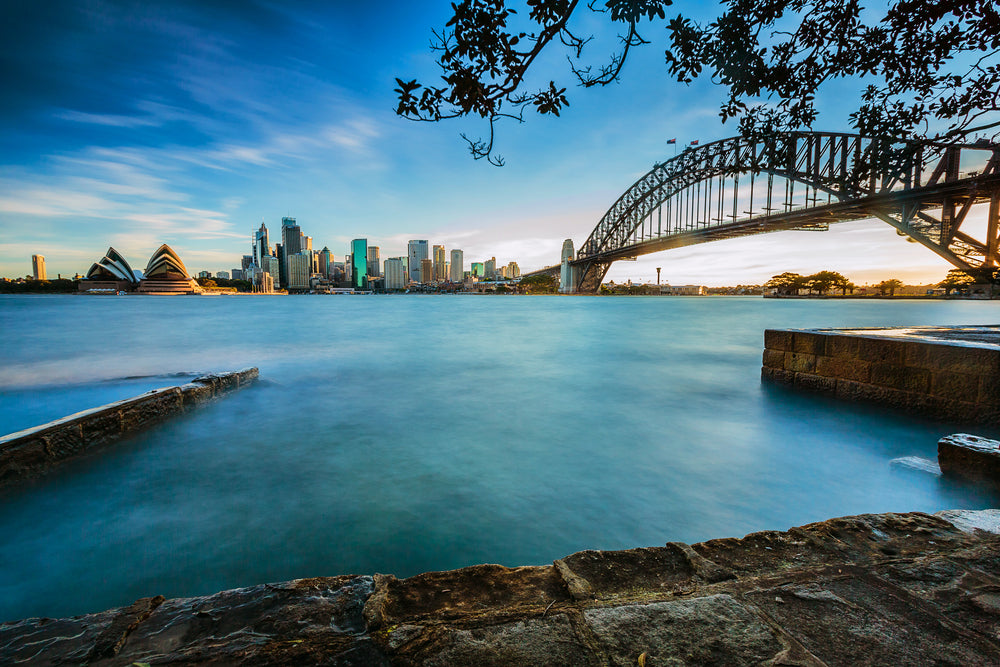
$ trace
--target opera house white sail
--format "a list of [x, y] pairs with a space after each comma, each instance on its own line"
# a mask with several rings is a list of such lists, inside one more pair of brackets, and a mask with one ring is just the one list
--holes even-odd
[[151, 257], [138, 287], [140, 293], [176, 294], [183, 293], [196, 293], [202, 291], [200, 287], [190, 276], [179, 256], [167, 245], [163, 243]]
[[100, 291], [104, 292], [119, 291], [130, 291], [135, 289], [139, 282], [135, 273], [123, 256], [111, 246], [103, 258], [91, 266], [86, 275], [86, 281], [82, 282], [80, 286], [81, 291]]

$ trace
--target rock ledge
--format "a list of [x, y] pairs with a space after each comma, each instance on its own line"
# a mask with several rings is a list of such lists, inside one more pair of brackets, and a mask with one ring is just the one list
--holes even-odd
[[1000, 510], [950, 511], [932, 515], [920, 513], [864, 515], [833, 519], [780, 532], [770, 531], [690, 545], [679, 543], [622, 551], [583, 551], [546, 566], [512, 568], [484, 565], [399, 579], [385, 575], [312, 578], [226, 591], [211, 596], [179, 599], [144, 598], [127, 607], [66, 619], [29, 619], [0, 625], [0, 664], [130, 664], [383, 665], [832, 665], [837, 664], [1000, 665]]

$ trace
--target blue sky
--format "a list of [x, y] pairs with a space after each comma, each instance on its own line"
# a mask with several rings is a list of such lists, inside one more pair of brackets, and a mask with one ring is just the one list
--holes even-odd
[[[341, 260], [352, 238], [365, 237], [386, 257], [404, 254], [406, 240], [417, 237], [465, 251], [466, 264], [495, 256], [500, 264], [516, 260], [524, 271], [557, 262], [564, 237], [581, 243], [614, 200], [655, 163], [674, 154], [666, 139], [709, 141], [734, 134], [716, 115], [722, 91], [705, 81], [687, 87], [670, 81], [662, 62], [665, 31], [659, 24], [643, 31], [654, 43], [636, 52], [619, 83], [601, 90], [570, 89], [570, 106], [561, 118], [529, 117], [527, 124], [501, 124], [498, 143], [508, 165], [500, 169], [470, 158], [459, 133], [482, 134], [486, 128], [479, 122], [414, 123], [394, 116], [394, 77], [430, 79], [437, 75], [428, 46], [432, 28], [442, 28], [449, 15], [449, 2], [322, 2], [206, 1], [12, 0], [5, 4], [0, 76], [0, 276], [30, 274], [32, 253], [46, 255], [49, 275], [83, 273], [112, 244], [140, 269], [161, 242], [174, 246], [192, 272], [231, 270], [249, 250], [250, 234], [263, 221], [277, 233], [281, 216], [294, 216], [317, 249], [325, 245]], [[662, 267], [665, 282], [715, 285], [760, 282], [781, 271], [839, 270], [860, 284], [895, 276], [911, 282], [941, 280], [949, 266], [928, 250], [903, 241], [883, 222], [837, 224], [829, 233], [793, 232], [693, 246], [614, 265], [608, 279], [655, 280], [655, 267]], [[584, 16], [578, 31], [598, 36], [587, 52], [596, 62], [613, 48], [614, 35], [599, 16]], [[845, 130], [847, 90], [831, 88], [817, 128]], [[571, 81], [562, 53], [540, 62], [538, 78]]]

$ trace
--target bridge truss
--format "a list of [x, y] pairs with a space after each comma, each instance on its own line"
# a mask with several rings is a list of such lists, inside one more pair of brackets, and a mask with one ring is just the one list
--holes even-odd
[[[1000, 145], [987, 143], [951, 145], [921, 142], [877, 145], [874, 140], [846, 133], [787, 133], [754, 143], [741, 138], [725, 139], [694, 148], [653, 167], [618, 199], [602, 218], [572, 260], [577, 292], [597, 292], [612, 262], [668, 249], [729, 238], [786, 230], [825, 230], [834, 222], [877, 218], [895, 227], [898, 233], [926, 246], [958, 268], [971, 272], [1000, 265]], [[979, 240], [960, 229], [973, 205], [989, 202], [985, 240]], [[889, 148], [893, 159], [885, 159]]]

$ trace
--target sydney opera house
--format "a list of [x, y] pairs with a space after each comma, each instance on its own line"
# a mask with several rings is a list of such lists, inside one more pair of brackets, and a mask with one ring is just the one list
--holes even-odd
[[83, 292], [108, 293], [131, 292], [149, 294], [186, 294], [201, 293], [201, 288], [190, 276], [181, 259], [167, 244], [160, 246], [150, 259], [144, 272], [133, 270], [123, 256], [111, 246], [102, 259], [91, 266], [79, 288]]

